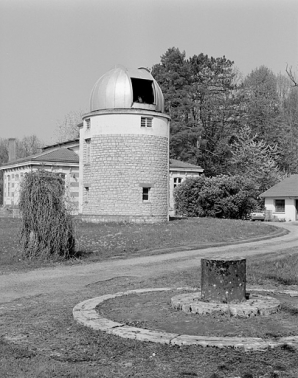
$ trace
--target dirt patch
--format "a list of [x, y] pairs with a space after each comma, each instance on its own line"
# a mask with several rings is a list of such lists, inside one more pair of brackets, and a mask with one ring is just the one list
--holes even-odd
[[156, 292], [141, 294], [133, 294], [108, 300], [101, 304], [96, 308], [100, 315], [112, 320], [131, 326], [173, 333], [192, 335], [211, 336], [247, 337], [276, 338], [287, 336], [298, 335], [298, 298], [288, 298], [283, 295], [269, 295], [276, 297], [282, 303], [281, 311], [268, 317], [260, 316], [244, 319], [237, 318], [221, 314], [202, 315], [192, 314], [187, 314], [181, 311], [176, 311], [172, 309], [170, 300], [172, 296], [176, 295], [178, 291], [174, 290], [169, 292]]

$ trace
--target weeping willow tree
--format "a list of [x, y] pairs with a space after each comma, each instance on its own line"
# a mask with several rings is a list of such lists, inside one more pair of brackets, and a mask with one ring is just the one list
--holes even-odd
[[19, 206], [22, 216], [21, 239], [23, 250], [22, 252], [23, 256], [30, 259], [35, 258], [69, 258], [75, 254], [75, 248], [74, 227], [72, 218], [66, 207], [65, 198], [65, 190], [62, 178], [50, 172], [40, 170], [26, 174], [22, 182], [20, 194]]

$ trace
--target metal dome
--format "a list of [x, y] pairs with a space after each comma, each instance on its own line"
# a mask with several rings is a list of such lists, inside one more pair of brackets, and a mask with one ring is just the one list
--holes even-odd
[[95, 84], [92, 91], [90, 101], [90, 112], [107, 109], [130, 109], [145, 109], [160, 112], [164, 112], [164, 98], [160, 88], [148, 69], [142, 67], [134, 70], [128, 69], [122, 66], [119, 66], [105, 73]]

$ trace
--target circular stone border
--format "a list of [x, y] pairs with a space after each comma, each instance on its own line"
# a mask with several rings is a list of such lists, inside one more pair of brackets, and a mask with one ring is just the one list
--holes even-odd
[[201, 300], [201, 292], [190, 293], [177, 295], [171, 298], [171, 305], [176, 310], [181, 310], [186, 313], [190, 313], [204, 315], [213, 313], [228, 314], [231, 316], [245, 318], [256, 316], [267, 316], [280, 310], [280, 302], [276, 299], [268, 296], [264, 296], [256, 294], [252, 294], [249, 299], [244, 302], [234, 303], [227, 303], [205, 302]]
[[[267, 339], [248, 337], [211, 337], [205, 336], [183, 335], [157, 331], [128, 326], [122, 323], [115, 322], [99, 315], [95, 308], [101, 303], [109, 299], [132, 294], [138, 294], [150, 292], [167, 291], [175, 290], [175, 288], [150, 288], [144, 289], [129, 290], [124, 292], [119, 292], [115, 294], [109, 294], [83, 301], [76, 305], [73, 309], [73, 315], [75, 320], [82, 325], [111, 334], [126, 338], [142, 341], [147, 341], [171, 345], [176, 345], [180, 346], [185, 345], [197, 345], [205, 347], [215, 347], [222, 348], [231, 347], [237, 349], [241, 348], [246, 351], [253, 350], [263, 351], [269, 348], [273, 348], [286, 345], [298, 349], [298, 336], [282, 337], [278, 339]], [[250, 288], [250, 290], [263, 292], [284, 294], [292, 296], [298, 296], [298, 291], [286, 290], [270, 290], [254, 288]], [[198, 290], [198, 288], [195, 289], [187, 287], [185, 288], [176, 288], [176, 290]]]

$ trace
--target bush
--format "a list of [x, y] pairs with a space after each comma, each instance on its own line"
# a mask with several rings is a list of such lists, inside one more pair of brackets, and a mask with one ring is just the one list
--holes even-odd
[[21, 187], [19, 206], [22, 216], [21, 241], [23, 245], [23, 255], [27, 258], [36, 258], [40, 257], [47, 258], [56, 258], [58, 257], [67, 258], [75, 254], [75, 247], [74, 228], [72, 218], [66, 208], [64, 193], [64, 184], [62, 179], [58, 176], [52, 173], [42, 170], [26, 174], [22, 182]]
[[175, 204], [175, 208], [177, 215], [184, 215], [192, 217], [212, 217], [238, 219], [245, 219], [251, 211], [257, 206], [257, 194], [252, 181], [240, 176], [234, 176], [218, 175], [220, 176], [210, 177], [201, 176], [197, 178], [189, 178], [176, 188], [174, 192]]

